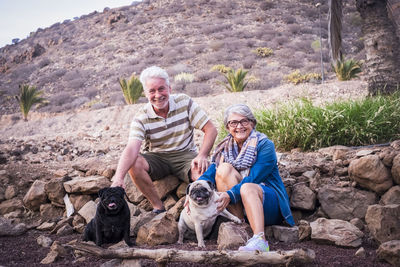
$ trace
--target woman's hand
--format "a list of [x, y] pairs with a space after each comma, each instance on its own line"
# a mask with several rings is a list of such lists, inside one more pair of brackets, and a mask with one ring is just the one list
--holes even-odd
[[216, 192], [219, 194], [219, 198], [220, 199], [216, 200], [217, 204], [217, 210], [218, 212], [222, 212], [229, 204], [231, 200], [230, 199], [229, 195], [225, 192]]

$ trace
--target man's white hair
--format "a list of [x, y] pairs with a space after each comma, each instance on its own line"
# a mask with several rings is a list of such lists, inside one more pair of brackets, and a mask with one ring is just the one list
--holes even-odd
[[140, 76], [140, 81], [142, 84], [144, 89], [148, 89], [145, 86], [146, 82], [151, 78], [159, 78], [164, 79], [168, 87], [170, 85], [169, 82], [169, 77], [167, 72], [163, 69], [157, 66], [152, 66], [143, 70]]

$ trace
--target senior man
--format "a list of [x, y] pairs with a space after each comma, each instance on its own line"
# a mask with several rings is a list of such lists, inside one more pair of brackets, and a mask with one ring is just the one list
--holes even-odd
[[[128, 143], [122, 153], [113, 181], [112, 186], [124, 186], [124, 178], [127, 172], [136, 186], [152, 204], [154, 213], [160, 213], [165, 211], [165, 207], [156, 192], [153, 181], [161, 179], [171, 174], [186, 182], [195, 181], [208, 167], [208, 156], [217, 135], [217, 130], [205, 112], [188, 96], [184, 94], [171, 94], [171, 88], [167, 72], [159, 67], [154, 66], [144, 69], [140, 76], [140, 80], [143, 86], [145, 95], [149, 102], [137, 113], [131, 124]], [[194, 128], [204, 131], [204, 137], [198, 153], [194, 141]], [[142, 154], [140, 151], [143, 141], [145, 145]]]

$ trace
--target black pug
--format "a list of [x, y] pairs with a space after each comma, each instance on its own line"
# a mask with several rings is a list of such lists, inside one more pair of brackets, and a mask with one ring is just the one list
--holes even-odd
[[130, 211], [127, 203], [124, 198], [125, 194], [125, 190], [121, 187], [109, 187], [99, 190], [100, 201], [97, 207], [95, 216], [87, 225], [84, 232], [83, 241], [93, 241], [99, 246], [106, 243], [117, 243], [123, 239], [129, 247], [134, 244], [130, 241]]

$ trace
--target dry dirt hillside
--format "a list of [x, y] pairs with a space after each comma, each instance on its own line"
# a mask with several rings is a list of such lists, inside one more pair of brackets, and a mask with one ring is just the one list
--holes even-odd
[[[285, 84], [284, 76], [298, 69], [303, 73], [321, 72], [319, 41], [321, 32], [324, 68], [327, 81], [337, 80], [330, 70], [327, 37], [327, 22], [328, 2], [324, 0], [318, 9], [315, 5], [317, 0], [284, 0], [280, 1], [264, 0], [171, 0], [145, 0], [128, 6], [96, 12], [55, 24], [50, 27], [37, 30], [18, 43], [0, 48], [0, 115], [14, 114], [13, 121], [21, 118], [14, 95], [18, 94], [18, 85], [22, 83], [33, 85], [44, 92], [44, 97], [49, 101], [48, 105], [37, 108], [38, 113], [61, 112], [77, 109], [95, 109], [125, 104], [118, 82], [119, 77], [127, 78], [133, 73], [139, 73], [148, 65], [160, 65], [168, 70], [175, 92], [184, 92], [194, 97], [218, 94], [225, 92], [224, 87], [216, 82], [224, 78], [217, 72], [210, 70], [213, 65], [222, 64], [234, 68], [246, 68], [254, 78], [254, 82], [249, 84], [247, 90], [267, 90]], [[355, 7], [355, 0], [344, 0], [343, 40], [344, 52], [348, 58], [365, 59], [361, 31], [361, 19]], [[273, 49], [273, 54], [267, 57], [261, 57], [253, 51], [261, 46]], [[188, 73], [192, 75], [191, 81], [176, 81], [175, 76], [181, 73]]]

